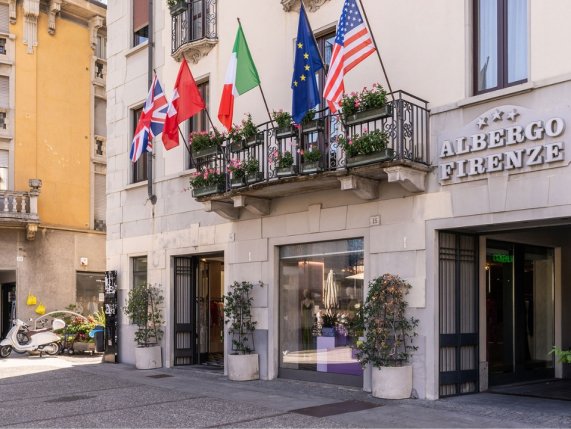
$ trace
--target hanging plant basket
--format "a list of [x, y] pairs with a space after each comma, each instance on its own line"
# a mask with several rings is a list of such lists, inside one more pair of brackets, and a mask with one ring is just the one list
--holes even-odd
[[194, 159], [198, 159], [203, 158], [210, 156], [215, 155], [219, 153], [219, 149], [218, 144], [214, 146], [208, 147], [200, 150], [196, 150], [192, 149], [192, 152]]
[[292, 176], [298, 174], [298, 166], [296, 165], [292, 165], [288, 167], [278, 167], [276, 170], [277, 177], [285, 177]]
[[193, 197], [200, 197], [208, 195], [220, 193], [224, 192], [225, 188], [226, 187], [222, 184], [216, 184], [212, 185], [209, 185], [193, 189], [192, 192]]
[[370, 154], [364, 155], [359, 155], [352, 157], [347, 157], [347, 167], [353, 167], [380, 162], [386, 161], [390, 160], [394, 158], [394, 150], [388, 148], [381, 151]]
[[392, 105], [387, 104], [381, 108], [374, 109], [370, 109], [365, 111], [358, 112], [345, 118], [346, 120], [346, 124], [350, 126], [362, 123], [371, 122], [380, 119], [392, 116], [393, 112]]

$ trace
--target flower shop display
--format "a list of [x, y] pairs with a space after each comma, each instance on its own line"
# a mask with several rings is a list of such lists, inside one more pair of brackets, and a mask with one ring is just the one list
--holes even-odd
[[347, 161], [346, 165], [350, 167], [377, 162], [385, 161], [394, 158], [394, 149], [387, 148], [388, 140], [388, 135], [383, 131], [377, 129], [369, 132], [365, 129], [364, 133], [360, 135], [357, 134], [349, 138], [342, 136], [339, 137], [339, 143], [346, 153]]
[[192, 192], [194, 198], [198, 197], [223, 192], [225, 189], [225, 174], [219, 172], [219, 170], [211, 168], [203, 168], [193, 174], [190, 180], [190, 183], [193, 189]]

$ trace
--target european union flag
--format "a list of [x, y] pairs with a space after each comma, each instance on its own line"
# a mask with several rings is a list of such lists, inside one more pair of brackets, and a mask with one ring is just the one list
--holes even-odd
[[292, 116], [295, 122], [299, 123], [308, 111], [316, 106], [320, 101], [320, 97], [315, 74], [323, 65], [302, 3], [300, 14], [297, 39], [296, 40], [294, 69], [291, 86], [293, 91], [292, 110]]

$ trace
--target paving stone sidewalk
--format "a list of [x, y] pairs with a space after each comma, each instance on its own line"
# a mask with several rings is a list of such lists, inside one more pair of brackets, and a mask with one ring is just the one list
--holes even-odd
[[415, 400], [395, 401], [378, 400], [357, 388], [287, 380], [258, 381], [237, 383], [228, 381], [221, 372], [192, 368], [182, 368], [139, 371], [127, 364], [102, 364], [99, 357], [44, 357], [20, 355], [0, 360], [0, 427], [296, 427], [300, 428], [343, 427], [571, 427], [571, 402], [483, 393], [434, 401]]

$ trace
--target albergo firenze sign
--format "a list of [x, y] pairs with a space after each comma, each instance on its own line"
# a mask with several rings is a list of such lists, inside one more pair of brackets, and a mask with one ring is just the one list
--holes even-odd
[[542, 119], [533, 116], [533, 111], [517, 106], [503, 106], [489, 110], [453, 136], [439, 139], [439, 177], [442, 184], [454, 183], [471, 179], [481, 178], [485, 174], [504, 171], [513, 172], [521, 172], [553, 167], [562, 165], [565, 158], [564, 136], [566, 127], [566, 122], [561, 115], [550, 115]]

